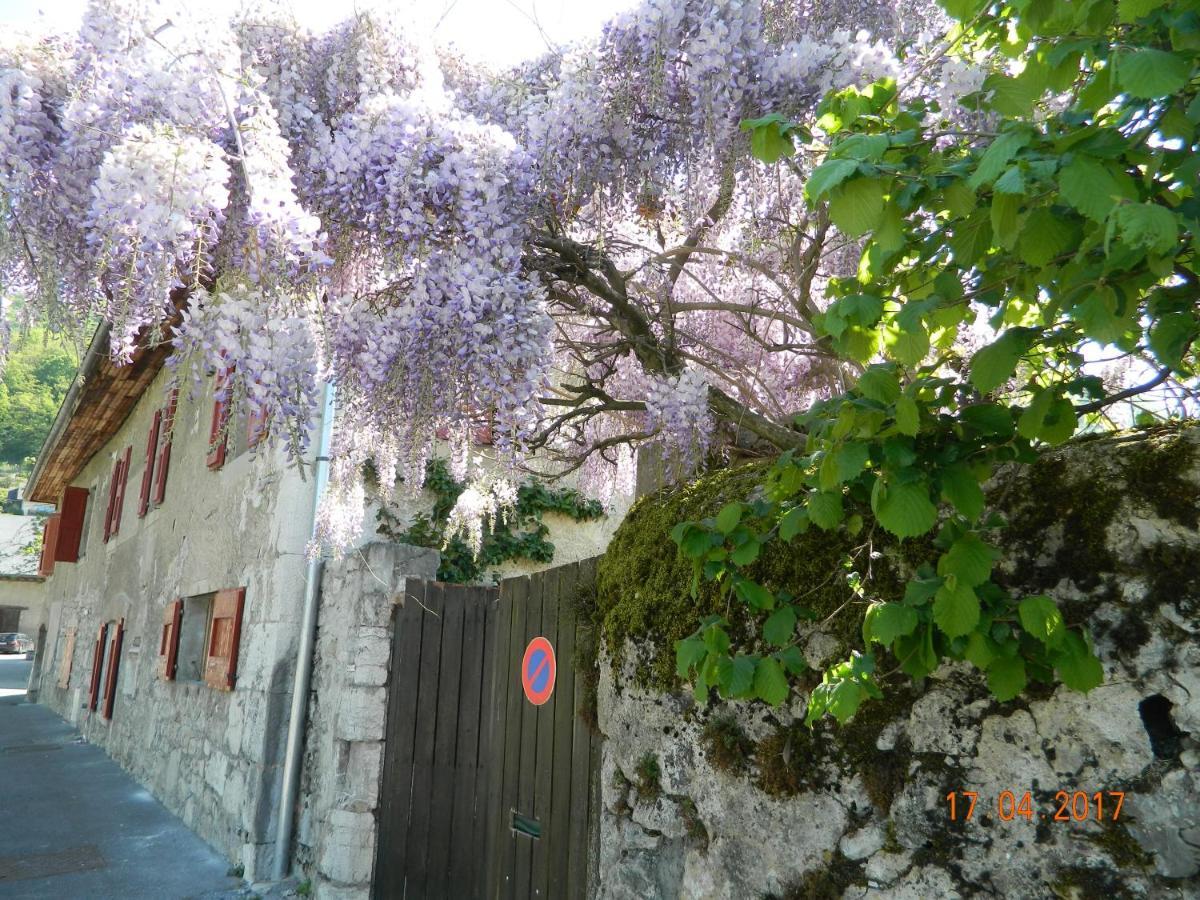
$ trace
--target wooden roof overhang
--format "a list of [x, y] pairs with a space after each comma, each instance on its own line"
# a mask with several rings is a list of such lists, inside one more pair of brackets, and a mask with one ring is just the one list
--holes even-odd
[[152, 348], [139, 347], [128, 364], [120, 366], [113, 365], [108, 353], [109, 327], [103, 324], [94, 335], [78, 374], [60, 408], [51, 429], [39, 453], [27, 485], [26, 497], [32, 501], [58, 504], [65, 487], [69, 486], [91, 459], [117, 432], [141, 396], [160, 371], [172, 349], [171, 343], [164, 342]]

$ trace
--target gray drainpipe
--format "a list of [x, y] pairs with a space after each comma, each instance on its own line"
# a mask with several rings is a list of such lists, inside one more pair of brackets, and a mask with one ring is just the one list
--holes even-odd
[[[307, 562], [306, 582], [300, 638], [285, 752], [283, 775], [277, 821], [273, 878], [277, 881], [287, 877], [290, 866], [290, 849], [293, 830], [295, 807], [298, 795], [308, 698], [310, 688], [323, 562], [318, 553]], [[317, 511], [328, 480], [329, 457], [334, 408], [334, 389], [328, 382], [323, 389], [320, 434], [315, 465], [311, 536], [315, 540]]]

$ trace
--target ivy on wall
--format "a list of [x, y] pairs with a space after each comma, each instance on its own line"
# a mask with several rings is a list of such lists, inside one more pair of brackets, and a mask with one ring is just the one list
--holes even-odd
[[385, 506], [377, 515], [380, 533], [396, 541], [439, 550], [442, 556], [436, 578], [444, 582], [473, 583], [483, 580], [488, 571], [508, 561], [519, 560], [548, 563], [554, 559], [555, 547], [548, 539], [549, 529], [541, 518], [546, 512], [561, 514], [577, 522], [596, 520], [604, 515], [604, 505], [571, 489], [551, 489], [531, 479], [519, 486], [516, 505], [508, 516], [485, 531], [481, 550], [477, 555], [462, 537], [448, 532], [450, 514], [466, 485], [452, 477], [444, 460], [434, 458], [426, 464], [424, 489], [432, 493], [435, 502], [429, 513], [419, 513], [407, 529]]

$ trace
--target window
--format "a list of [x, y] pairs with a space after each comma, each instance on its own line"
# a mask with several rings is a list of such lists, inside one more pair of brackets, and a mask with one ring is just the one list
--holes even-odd
[[88, 707], [92, 711], [96, 710], [101, 695], [108, 630], [108, 623], [100, 624], [94, 647]]
[[138, 512], [138, 517], [144, 517], [149, 509], [153, 483], [154, 470], [158, 449], [159, 438], [163, 415], [162, 410], [155, 410], [149, 430], [144, 458], [144, 464], [143, 473], [139, 495]]
[[60, 661], [57, 682], [57, 687], [66, 689], [69, 685], [76, 642], [77, 629], [72, 628], [67, 631], [65, 644], [63, 646], [63, 655]]
[[132, 446], [126, 448], [123, 454], [119, 454], [115, 463], [110, 484], [109, 496], [105, 522], [105, 541], [118, 534], [122, 516], [125, 492], [131, 458]]
[[123, 639], [124, 619], [115, 622], [115, 627], [110, 626], [111, 635], [107, 663], [102, 692], [103, 700], [100, 712], [102, 718], [111, 721], [114, 707]]
[[46, 519], [43, 534], [43, 543], [40, 556], [38, 574], [45, 577], [53, 574], [55, 559], [54, 549], [57, 543], [57, 538], [59, 527], [60, 515], [56, 513], [51, 515]]
[[88, 506], [89, 492], [86, 488], [76, 487], [66, 487], [58, 505], [60, 518], [54, 551], [54, 561], [59, 562], [75, 562], [80, 558], [86, 521], [86, 511]]
[[215, 689], [226, 691], [235, 688], [245, 594], [244, 588], [234, 588], [186, 598], [169, 605], [164, 612], [159, 651], [159, 674], [166, 680], [202, 682]]
[[214, 394], [218, 396], [214, 401], [210, 423], [209, 446], [206, 462], [209, 469], [220, 469], [225, 462], [228, 436], [229, 399], [224, 396], [229, 378], [233, 369], [221, 369], [216, 376], [214, 386]]
[[157, 456], [155, 463], [154, 485], [151, 499], [154, 506], [161, 505], [165, 498], [165, 491], [170, 459], [171, 447], [178, 395], [178, 390], [172, 390], [167, 405], [163, 408], [159, 430]]

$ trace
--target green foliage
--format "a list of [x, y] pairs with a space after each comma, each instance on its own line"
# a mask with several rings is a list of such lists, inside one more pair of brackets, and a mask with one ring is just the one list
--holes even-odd
[[[923, 678], [945, 659], [967, 660], [983, 671], [996, 698], [1008, 700], [1036, 681], [1087, 692], [1105, 676], [1084, 629], [1068, 625], [1053, 599], [1006, 590], [992, 578], [1001, 516], [985, 516], [982, 484], [1000, 464], [1035, 461], [1040, 447], [1060, 445], [1122, 397], [1110, 395], [1100, 380], [1084, 371], [1086, 345], [1141, 358], [1195, 394], [1200, 372], [1200, 269], [1196, 241], [1200, 226], [1200, 5], [1139, 0], [986, 5], [976, 0], [947, 0], [945, 9], [959, 20], [955, 52], [1000, 61], [974, 101], [987, 114], [988, 131], [948, 131], [936, 104], [902, 95], [892, 81], [830, 93], [817, 112], [828, 146], [805, 191], [809, 205], [826, 204], [832, 223], [863, 246], [857, 277], [830, 280], [828, 308], [816, 318], [821, 340], [862, 372], [855, 386], [798, 417], [807, 444], [782, 456], [764, 479], [765, 496], [719, 522], [683, 520], [671, 534], [693, 569], [693, 591], [713, 583], [728, 602], [676, 645], [678, 673], [692, 681], [698, 696], [753, 697], [778, 705], [803, 666], [789, 667], [786, 584], [763, 584], [744, 563], [813, 529], [844, 533], [870, 546], [880, 535], [930, 541], [907, 587], [852, 606], [867, 648], [830, 667], [810, 695], [808, 719], [848, 720], [896, 672]], [[965, 359], [961, 336], [982, 311], [993, 337]], [[748, 629], [746, 640], [731, 640], [730, 621]]]
[[50, 428], [78, 367], [75, 355], [61, 339], [38, 328], [13, 339], [0, 383], [0, 462], [21, 463], [37, 454]]
[[441, 558], [437, 576], [442, 582], [473, 583], [482, 579], [488, 570], [510, 560], [521, 559], [544, 563], [552, 562], [555, 547], [548, 539], [549, 529], [541, 519], [546, 512], [561, 514], [577, 522], [597, 519], [605, 515], [602, 503], [586, 498], [573, 489], [551, 489], [532, 479], [518, 487], [516, 508], [501, 523], [495, 523], [485, 532], [481, 549], [477, 554], [460, 536], [446, 533], [449, 515], [465, 485], [453, 479], [444, 459], [433, 458], [426, 464], [424, 488], [432, 493], [435, 502], [429, 514], [418, 514], [410, 528], [402, 529], [386, 509], [378, 514], [381, 531], [397, 541], [440, 550]]

